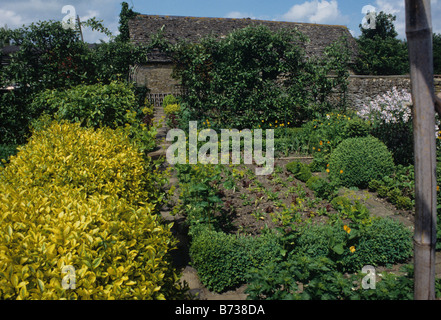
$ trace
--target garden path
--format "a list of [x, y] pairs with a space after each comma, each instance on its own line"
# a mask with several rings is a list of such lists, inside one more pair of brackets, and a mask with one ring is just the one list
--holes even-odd
[[[195, 299], [206, 300], [246, 300], [246, 295], [244, 292], [246, 285], [235, 290], [226, 292], [221, 294], [211, 292], [203, 286], [198, 277], [197, 272], [190, 264], [189, 249], [189, 244], [186, 229], [184, 223], [185, 218], [179, 215], [171, 215], [172, 208], [164, 206], [161, 210], [161, 214], [165, 221], [174, 223], [172, 231], [179, 241], [177, 250], [172, 251], [173, 261], [177, 269], [182, 273], [181, 282], [186, 282], [188, 286], [190, 295]], [[165, 140], [168, 129], [165, 120], [165, 114], [162, 106], [157, 106], [154, 110], [154, 123], [160, 124], [156, 138], [158, 141], [158, 149], [148, 154], [153, 158], [165, 157], [167, 148], [172, 144]], [[174, 186], [178, 187], [178, 180], [173, 171], [169, 181], [169, 187]], [[176, 191], [172, 203], [177, 200], [179, 191]], [[164, 166], [170, 166], [165, 160]]]

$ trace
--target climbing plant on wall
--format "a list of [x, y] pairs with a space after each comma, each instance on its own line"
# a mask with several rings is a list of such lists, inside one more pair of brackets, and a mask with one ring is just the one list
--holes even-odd
[[[223, 38], [207, 37], [197, 44], [181, 43], [174, 48], [175, 76], [182, 79], [182, 83], [187, 90], [184, 100], [190, 113], [197, 119], [210, 118], [214, 126], [227, 124], [239, 128], [266, 124], [284, 115], [291, 123], [300, 122], [311, 117], [318, 111], [322, 112], [332, 108], [327, 98], [335, 86], [342, 85], [344, 91], [347, 74], [347, 65], [350, 51], [343, 45], [344, 41], [328, 48], [321, 58], [307, 58], [301, 45], [308, 39], [298, 31], [285, 29], [275, 32], [264, 26], [250, 26], [236, 31]], [[332, 70], [337, 70], [334, 77], [327, 77]]]

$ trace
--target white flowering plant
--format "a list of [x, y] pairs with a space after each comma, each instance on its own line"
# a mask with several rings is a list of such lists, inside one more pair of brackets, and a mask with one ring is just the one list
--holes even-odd
[[413, 138], [412, 115], [412, 98], [410, 93], [405, 89], [400, 90], [395, 87], [392, 90], [378, 96], [368, 103], [365, 103], [358, 106], [357, 116], [369, 122], [371, 126], [371, 134], [378, 138], [385, 143], [394, 156], [395, 163], [406, 165], [413, 164]]
[[379, 122], [388, 123], [396, 123], [401, 122], [408, 123], [412, 117], [412, 98], [410, 93], [406, 89], [399, 90], [394, 86], [393, 89], [384, 94], [378, 96], [367, 104], [363, 104], [359, 107], [358, 116], [366, 120], [370, 121], [374, 124]]

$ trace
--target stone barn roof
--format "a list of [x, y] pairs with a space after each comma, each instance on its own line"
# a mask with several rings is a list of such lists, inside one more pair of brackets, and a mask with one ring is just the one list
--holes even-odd
[[[149, 42], [151, 36], [163, 29], [164, 38], [174, 44], [180, 40], [184, 40], [192, 42], [197, 42], [201, 39], [211, 34], [221, 37], [227, 35], [235, 30], [243, 28], [252, 25], [264, 25], [275, 31], [285, 28], [295, 28], [311, 40], [305, 45], [305, 51], [308, 56], [321, 56], [325, 48], [343, 36], [347, 37], [349, 44], [355, 55], [356, 49], [356, 43], [347, 27], [336, 25], [324, 25], [318, 24], [260, 20], [248, 19], [191, 17], [173, 16], [143, 15], [139, 15], [129, 21], [129, 29], [131, 41], [136, 44], [145, 44]], [[155, 62], [170, 62], [167, 56], [157, 51], [151, 55], [150, 61]]]

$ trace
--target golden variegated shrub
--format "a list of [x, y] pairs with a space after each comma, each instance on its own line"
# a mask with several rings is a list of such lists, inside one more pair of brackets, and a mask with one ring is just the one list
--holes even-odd
[[[177, 244], [170, 231], [171, 225], [164, 225], [154, 211], [154, 204], [139, 202], [144, 195], [141, 181], [143, 177], [142, 158], [124, 139], [112, 130], [103, 129], [95, 130], [82, 128], [74, 124], [54, 124], [44, 132], [36, 134], [31, 140], [0, 172], [0, 299], [158, 299], [171, 298], [180, 293], [177, 276], [169, 261], [168, 253]], [[73, 283], [66, 280], [67, 274], [63, 273], [66, 266], [74, 267], [75, 288], [69, 287]]]
[[49, 184], [60, 186], [68, 185], [72, 188], [78, 188], [88, 195], [97, 194], [116, 195], [132, 202], [145, 201], [148, 196], [145, 190], [148, 179], [145, 168], [145, 163], [141, 155], [131, 144], [129, 139], [123, 134], [106, 127], [101, 129], [81, 128], [79, 124], [64, 123], [60, 124], [55, 122], [44, 130], [35, 131], [29, 142], [19, 150], [18, 154], [10, 158], [10, 163], [0, 174], [0, 178], [4, 183], [23, 184], [29, 187], [38, 186]]

